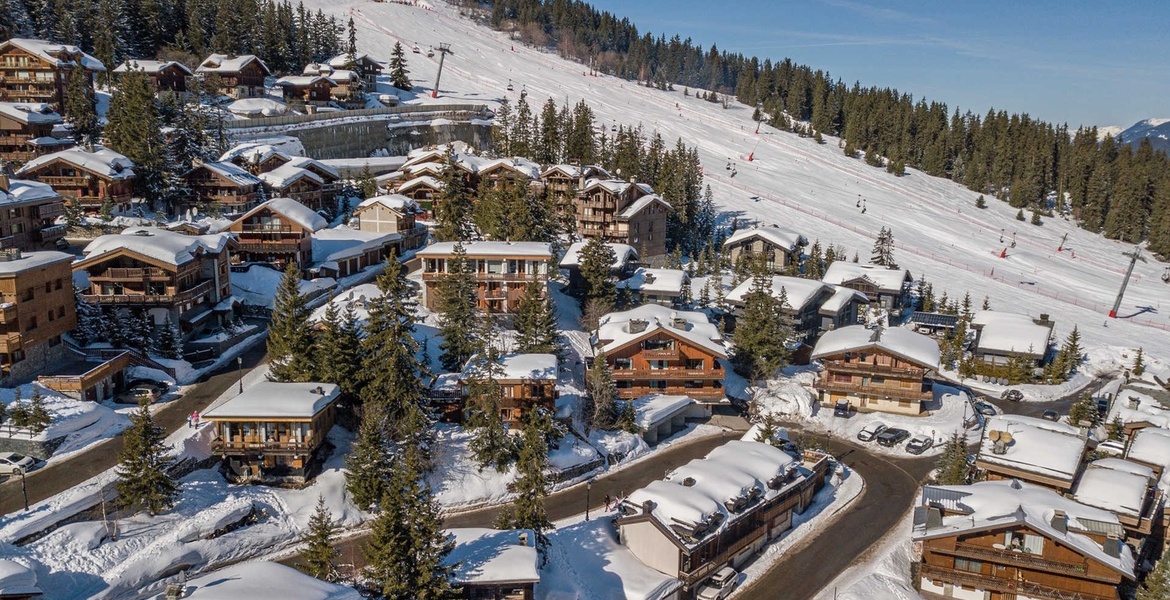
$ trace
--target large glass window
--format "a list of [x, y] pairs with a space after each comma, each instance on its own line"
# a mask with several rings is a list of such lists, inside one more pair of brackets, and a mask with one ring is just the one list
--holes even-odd
[[983, 565], [982, 561], [973, 560], [962, 558], [955, 558], [955, 569], [960, 570], [976, 573], [981, 573]]
[[1007, 532], [1005, 535], [1005, 540], [1004, 544], [1007, 549], [1014, 551], [1026, 552], [1026, 553], [1039, 555], [1043, 554], [1044, 540], [1042, 536], [1032, 534], [1024, 532]]

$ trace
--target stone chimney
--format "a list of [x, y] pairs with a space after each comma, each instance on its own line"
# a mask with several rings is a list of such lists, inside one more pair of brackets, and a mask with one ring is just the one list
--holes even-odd
[[645, 500], [641, 506], [642, 510], [642, 514], [647, 515], [651, 514], [653, 507], [653, 502], [649, 500]]
[[1057, 509], [1058, 510], [1054, 510], [1050, 525], [1061, 534], [1067, 534], [1067, 516], [1065, 511]]
[[1115, 558], [1120, 558], [1122, 540], [1115, 534], [1109, 534], [1103, 546], [1103, 549], [1108, 556]]

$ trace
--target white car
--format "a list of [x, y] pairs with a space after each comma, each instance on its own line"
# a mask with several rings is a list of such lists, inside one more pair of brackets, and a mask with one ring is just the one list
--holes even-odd
[[857, 439], [864, 442], [869, 442], [875, 439], [880, 434], [887, 429], [887, 425], [880, 421], [873, 421], [865, 426], [857, 435]]
[[696, 595], [697, 600], [720, 600], [728, 596], [733, 590], [737, 584], [739, 573], [730, 567], [723, 567], [710, 577], [704, 585], [700, 587]]
[[36, 464], [36, 459], [15, 453], [10, 452], [0, 453], [0, 474], [15, 475], [26, 473], [34, 468]]
[[1096, 450], [1100, 453], [1108, 454], [1118, 456], [1124, 455], [1125, 448], [1124, 443], [1119, 441], [1110, 439], [1099, 443], [1096, 447]]

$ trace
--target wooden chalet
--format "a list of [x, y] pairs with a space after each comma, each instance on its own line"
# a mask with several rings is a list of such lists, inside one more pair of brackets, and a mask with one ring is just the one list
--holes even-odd
[[149, 315], [156, 325], [164, 325], [168, 320], [179, 327], [185, 336], [216, 327], [229, 319], [231, 307], [220, 306], [221, 301], [230, 297], [231, 289], [228, 253], [232, 238], [226, 234], [191, 236], [156, 228], [134, 227], [117, 234], [102, 235], [91, 242], [83, 251], [84, 257], [72, 264], [73, 272], [85, 271], [90, 286], [81, 289], [85, 301], [99, 305], [105, 311], [142, 311]]
[[[550, 274], [549, 265], [552, 255], [550, 244], [537, 242], [466, 242], [462, 244], [469, 266], [477, 283], [478, 308], [488, 314], [505, 314], [515, 312], [529, 285], [538, 285], [545, 294]], [[449, 262], [455, 255], [456, 242], [442, 242], [430, 245], [418, 251], [415, 255], [421, 259], [423, 267], [424, 301], [429, 310], [438, 310], [438, 284], [447, 275]]]
[[[337, 188], [337, 178], [331, 178], [330, 183], [317, 171], [291, 162], [270, 171], [262, 173], [258, 176], [264, 186], [267, 196], [291, 198], [315, 211], [328, 210], [332, 213], [337, 208], [334, 203]], [[302, 159], [314, 163], [312, 159]]]
[[12, 38], [0, 43], [0, 100], [8, 102], [45, 103], [58, 113], [65, 117], [65, 88], [69, 75], [74, 68], [83, 68], [92, 87], [94, 73], [106, 71], [105, 66], [97, 59], [75, 46], [34, 39]]
[[374, 86], [367, 85], [356, 71], [340, 68], [335, 68], [328, 64], [310, 63], [303, 68], [302, 76], [309, 77], [326, 77], [334, 83], [333, 87], [329, 90], [330, 98], [334, 101], [347, 108], [365, 108], [365, 103], [364, 91], [367, 86], [372, 90]]
[[595, 179], [611, 179], [610, 174], [600, 167], [591, 165], [583, 166], [568, 164], [557, 164], [546, 168], [540, 175], [540, 180], [546, 193], [556, 205], [564, 223], [571, 227], [575, 227], [575, 203], [579, 190], [584, 188], [586, 180]]
[[259, 97], [265, 97], [264, 79], [272, 73], [267, 66], [255, 55], [234, 55], [212, 54], [196, 68], [196, 75], [202, 78], [204, 82], [216, 81], [218, 93], [235, 99]]
[[987, 418], [974, 465], [990, 480], [1018, 479], [1062, 493], [1070, 492], [1084, 469], [1083, 460], [1088, 448], [1087, 435], [1078, 428], [1067, 424], [1027, 416], [1003, 414]]
[[535, 545], [535, 532], [525, 529], [502, 530], [479, 528], [454, 528], [444, 531], [454, 543], [452, 551], [444, 560], [444, 564], [452, 567], [451, 582], [460, 591], [456, 597], [468, 600], [533, 600], [535, 585], [540, 582], [539, 559]]
[[46, 251], [23, 253], [18, 248], [0, 250], [0, 382], [31, 377], [50, 364], [61, 362], [66, 352], [60, 336], [74, 329], [77, 323], [73, 292], [71, 263], [74, 256], [56, 251]]
[[[794, 332], [802, 343], [812, 344], [820, 332], [822, 321], [820, 310], [835, 294], [833, 287], [812, 279], [774, 275], [770, 282], [770, 294], [779, 301], [783, 293], [786, 302], [780, 307], [782, 311], [790, 317]], [[753, 281], [750, 277], [736, 287], [724, 298], [737, 317], [741, 316], [748, 296], [753, 286]]]
[[858, 324], [828, 331], [817, 341], [811, 356], [812, 360], [820, 360], [823, 366], [815, 385], [821, 404], [829, 406], [844, 401], [853, 409], [861, 411], [878, 411], [912, 415], [919, 415], [923, 409], [922, 404], [934, 397], [924, 378], [938, 370], [940, 355], [937, 341], [903, 328], [868, 329]]
[[725, 566], [740, 569], [770, 542], [792, 527], [794, 514], [803, 513], [829, 474], [829, 456], [807, 450], [799, 460], [767, 443], [735, 440], [714, 449], [704, 458], [694, 460], [669, 472], [666, 479], [653, 481], [648, 485], [631, 493], [619, 505], [619, 515], [615, 521], [619, 542], [646, 566], [676, 577], [683, 586], [679, 597], [690, 598], [707, 577]]
[[230, 162], [246, 170], [254, 175], [258, 175], [262, 173], [272, 171], [292, 161], [292, 156], [269, 144], [261, 144], [246, 142], [233, 147], [219, 157], [219, 162]]
[[196, 75], [185, 65], [176, 61], [164, 61], [131, 59], [116, 67], [112, 72], [116, 79], [131, 70], [141, 70], [146, 74], [156, 93], [163, 92], [169, 92], [183, 94], [187, 92], [189, 79]]
[[439, 179], [429, 176], [424, 176], [401, 182], [395, 182], [393, 193], [404, 196], [416, 201], [427, 215], [432, 214], [434, 209], [434, 201], [441, 193], [444, 185]]
[[1110, 457], [1094, 460], [1088, 464], [1071, 492], [1071, 497], [1082, 504], [1108, 510], [1116, 515], [1125, 530], [1127, 540], [1139, 544], [1154, 533], [1160, 538], [1164, 525], [1165, 496], [1158, 485], [1158, 479], [1153, 468], [1133, 461]]
[[[610, 268], [611, 279], [618, 280], [626, 279], [632, 276], [638, 267], [639, 257], [636, 249], [627, 244], [618, 244], [606, 243], [614, 253], [615, 259]], [[580, 254], [587, 242], [573, 242], [566, 251], [559, 264], [559, 268], [567, 271], [569, 277], [567, 289], [572, 292], [580, 292], [584, 290], [585, 281], [580, 272]]]
[[594, 179], [586, 181], [576, 200], [576, 233], [583, 238], [600, 237], [608, 242], [629, 244], [637, 249], [643, 258], [666, 254], [666, 223], [671, 206], [646, 185], [631, 181]]
[[684, 289], [690, 285], [690, 277], [681, 269], [637, 267], [628, 278], [618, 282], [616, 287], [620, 296], [626, 299], [622, 304], [632, 306], [649, 303], [665, 306], [681, 307], [683, 303]]
[[418, 204], [410, 198], [399, 195], [374, 196], [361, 202], [353, 211], [353, 218], [357, 220], [358, 230], [379, 233], [399, 233], [402, 237], [401, 247], [403, 251], [419, 248], [425, 243], [427, 235], [426, 227], [415, 220], [422, 211]]
[[838, 260], [830, 264], [821, 280], [831, 285], [841, 286], [856, 290], [866, 295], [871, 305], [885, 310], [894, 315], [899, 315], [913, 306], [913, 299], [910, 293], [910, 284], [913, 280], [908, 270], [875, 265]]
[[1048, 360], [1053, 342], [1054, 322], [1050, 320], [1048, 314], [1041, 314], [1038, 319], [1022, 314], [987, 310], [975, 312], [971, 321], [971, 328], [976, 335], [971, 349], [975, 359], [989, 365], [1007, 365], [1012, 358], [1022, 358], [1033, 367], [1040, 367]]
[[461, 377], [463, 396], [473, 406], [478, 399], [473, 398], [477, 385], [490, 378], [499, 386], [502, 397], [499, 402], [500, 418], [507, 427], [518, 429], [521, 425], [523, 414], [535, 408], [543, 408], [551, 414], [555, 413], [555, 402], [559, 395], [556, 388], [558, 367], [556, 356], [551, 354], [508, 354], [501, 357], [497, 365], [488, 365], [481, 359], [473, 359], [464, 370]]
[[1124, 542], [1123, 526], [1113, 513], [1071, 500], [1049, 490], [1015, 480], [982, 482], [963, 486], [924, 486], [919, 505], [915, 508], [912, 533], [915, 551], [917, 587], [935, 597], [984, 598], [995, 600], [1013, 600], [1017, 598], [1060, 598], [1068, 600], [1118, 600], [1118, 585], [1135, 579], [1133, 552]]
[[75, 147], [37, 157], [29, 161], [16, 172], [18, 176], [48, 184], [69, 202], [74, 203], [90, 214], [98, 212], [107, 201], [112, 203], [115, 212], [124, 212], [130, 209], [136, 175], [133, 162], [125, 156], [110, 149], [99, 146], [86, 148]]
[[724, 342], [716, 326], [710, 323], [704, 313], [691, 311], [678, 311], [654, 304], [647, 304], [630, 310], [608, 314], [601, 318], [594, 342], [595, 356], [604, 352], [620, 397], [632, 399], [655, 393], [685, 395], [700, 401], [720, 403], [726, 399], [723, 384], [725, 373], [721, 361], [727, 358]]
[[67, 224], [56, 224], [56, 219], [64, 214], [64, 204], [60, 195], [49, 185], [41, 182], [15, 179], [10, 179], [5, 175], [0, 175], [0, 249], [18, 249], [28, 251], [50, 248], [65, 236]]
[[820, 331], [826, 331], [857, 324], [864, 318], [863, 308], [868, 306], [868, 298], [863, 294], [855, 290], [841, 286], [831, 286], [835, 293], [822, 304], [818, 312], [821, 318]]
[[221, 212], [236, 213], [245, 211], [253, 207], [261, 197], [262, 183], [260, 179], [230, 162], [208, 162], [197, 165], [182, 176], [192, 195], [187, 208], [201, 204], [208, 205]]
[[793, 265], [799, 264], [802, 250], [808, 243], [807, 239], [802, 235], [771, 226], [737, 230], [723, 242], [723, 252], [736, 265], [742, 260], [749, 260], [755, 257], [761, 257], [766, 268], [772, 273], [783, 274]]
[[232, 264], [253, 263], [268, 263], [282, 272], [290, 261], [303, 269], [313, 261], [311, 234], [327, 226], [325, 219], [309, 208], [290, 198], [274, 198], [263, 203], [247, 212], [232, 222], [225, 230], [236, 238], [236, 248], [231, 257]]
[[56, 127], [63, 124], [61, 116], [52, 110], [48, 104], [0, 102], [0, 160], [18, 165], [44, 154], [73, 146], [73, 140], [68, 138], [59, 138], [52, 136]]
[[381, 63], [365, 53], [359, 53], [352, 56], [345, 54], [338, 55], [329, 60], [327, 64], [334, 69], [341, 69], [350, 70], [357, 74], [365, 86], [365, 89], [372, 90], [376, 89], [377, 78], [384, 68]]
[[202, 418], [215, 424], [215, 436], [212, 441], [212, 452], [223, 459], [225, 473], [232, 482], [303, 483], [309, 479], [324, 460], [323, 451], [326, 437], [334, 422], [336, 401], [340, 394], [339, 385], [328, 383], [285, 383], [262, 381], [203, 414]]
[[480, 189], [500, 189], [506, 187], [528, 187], [535, 182], [539, 182], [540, 172], [539, 165], [521, 157], [488, 160], [476, 165], [476, 181]]
[[276, 80], [276, 86], [281, 88], [284, 101], [292, 106], [326, 106], [333, 99], [332, 91], [339, 84], [329, 77], [317, 75], [301, 75], [299, 76], [285, 76]]

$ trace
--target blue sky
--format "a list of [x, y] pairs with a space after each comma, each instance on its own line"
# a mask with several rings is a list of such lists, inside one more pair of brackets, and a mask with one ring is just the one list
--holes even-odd
[[994, 107], [1068, 125], [1129, 125], [1149, 117], [1170, 117], [1170, 2], [1163, 0], [1135, 1], [983, 0], [970, 2], [891, 0], [884, 2], [858, 0], [592, 0], [597, 7], [631, 19], [643, 33], [687, 36], [707, 49], [714, 42], [720, 49], [774, 59], [786, 58], [824, 70], [848, 83], [895, 87], [901, 91], [981, 114]]

